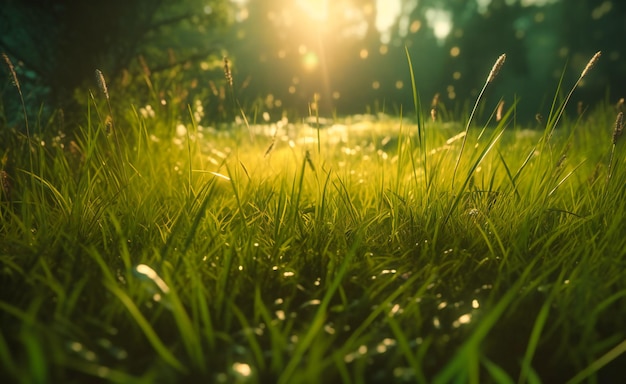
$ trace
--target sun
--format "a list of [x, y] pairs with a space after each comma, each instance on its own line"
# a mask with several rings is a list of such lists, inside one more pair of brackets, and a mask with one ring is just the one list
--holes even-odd
[[302, 58], [302, 64], [305, 70], [309, 72], [311, 72], [315, 70], [319, 65], [319, 59], [318, 55], [311, 51], [305, 53]]
[[324, 22], [328, 20], [329, 14], [329, 0], [296, 0], [296, 4], [311, 18], [317, 21]]

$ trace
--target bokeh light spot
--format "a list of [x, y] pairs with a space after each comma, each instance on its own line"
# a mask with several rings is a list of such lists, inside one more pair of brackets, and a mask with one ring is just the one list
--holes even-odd
[[604, 1], [604, 2], [594, 9], [593, 10], [591, 15], [592, 19], [596, 20], [600, 19], [611, 11], [613, 6], [611, 1]]
[[319, 59], [317, 55], [313, 52], [307, 52], [303, 57], [302, 62], [304, 69], [308, 71], [313, 71], [318, 68], [319, 63]]
[[243, 363], [234, 363], [232, 367], [233, 371], [237, 374], [244, 377], [248, 377], [252, 374], [252, 370], [250, 366], [250, 365]]
[[542, 12], [537, 12], [534, 17], [534, 20], [536, 23], [540, 23], [544, 21], [545, 19], [545, 14]]
[[434, 35], [440, 43], [448, 36], [451, 31], [453, 26], [452, 21], [452, 16], [450, 12], [443, 9], [436, 9], [432, 8], [425, 11], [425, 16], [427, 20], [429, 25], [432, 29]]
[[422, 25], [420, 21], [418, 20], [416, 20], [411, 23], [410, 28], [411, 33], [415, 33], [419, 31], [420, 30]]

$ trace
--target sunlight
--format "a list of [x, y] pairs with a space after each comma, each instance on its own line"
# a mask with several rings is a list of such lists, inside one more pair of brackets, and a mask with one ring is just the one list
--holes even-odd
[[296, 0], [296, 4], [309, 15], [312, 19], [323, 22], [327, 21], [329, 16], [328, 7], [328, 0]]
[[428, 24], [432, 29], [434, 34], [437, 39], [439, 43], [442, 43], [452, 30], [452, 17], [450, 12], [442, 9], [437, 9], [431, 8], [426, 11], [425, 14]]
[[381, 35], [381, 42], [385, 44], [389, 43], [391, 39], [391, 29], [400, 15], [402, 10], [402, 4], [401, 0], [376, 0], [376, 7], [377, 12], [376, 17], [376, 27]]
[[318, 55], [313, 52], [309, 51], [304, 54], [302, 58], [302, 64], [305, 70], [309, 72], [311, 72], [318, 68], [319, 63], [319, 59]]
[[560, 1], [558, 0], [521, 0], [521, 4], [523, 7], [536, 6], [543, 6], [551, 4]]
[[492, 1], [493, 0], [477, 0], [478, 12], [482, 14], [486, 13], [487, 10]]

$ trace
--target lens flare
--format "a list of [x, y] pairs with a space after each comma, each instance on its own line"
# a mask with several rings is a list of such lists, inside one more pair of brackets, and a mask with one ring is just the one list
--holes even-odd
[[319, 59], [318, 55], [313, 52], [309, 51], [302, 56], [302, 64], [305, 70], [309, 72], [311, 72], [317, 69], [319, 65]]

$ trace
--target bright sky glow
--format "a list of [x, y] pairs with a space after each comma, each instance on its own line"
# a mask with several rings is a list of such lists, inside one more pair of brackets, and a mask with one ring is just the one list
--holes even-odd
[[401, 15], [402, 7], [402, 0], [376, 0], [376, 8], [377, 12], [376, 17], [376, 27], [381, 35], [381, 42], [384, 44], [388, 44], [391, 39], [391, 30], [397, 18]]
[[319, 62], [319, 57], [313, 52], [309, 51], [304, 54], [302, 58], [302, 63], [305, 70], [309, 72], [313, 71], [318, 68]]
[[[505, 0], [505, 5], [513, 5], [519, 2], [523, 7], [536, 6], [543, 6], [555, 3], [562, 0]], [[485, 12], [488, 6], [493, 0], [477, 0], [479, 7], [479, 12]]]
[[477, 0], [478, 10], [479, 13], [484, 13], [487, 11], [489, 4], [493, 1], [491, 0]]
[[300, 8], [301, 8], [312, 18], [318, 21], [322, 21], [323, 22], [328, 20], [328, 0], [296, 0], [296, 2]]
[[543, 6], [554, 3], [555, 3], [561, 0], [521, 0], [521, 5], [525, 7], [530, 6]]
[[428, 24], [433, 30], [433, 32], [439, 43], [442, 43], [451, 31], [453, 26], [452, 21], [452, 16], [450, 12], [442, 9], [431, 8], [431, 9], [426, 10], [425, 15]]

